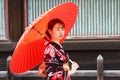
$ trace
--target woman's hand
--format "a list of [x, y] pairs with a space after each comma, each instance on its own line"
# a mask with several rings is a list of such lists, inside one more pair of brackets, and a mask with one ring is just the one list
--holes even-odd
[[69, 71], [68, 72], [69, 76], [70, 75], [74, 74], [79, 67], [79, 65], [75, 62], [73, 61], [71, 66], [71, 70]]
[[70, 69], [69, 63], [64, 63], [63, 66], [64, 71], [69, 71]]
[[72, 69], [76, 69], [76, 71], [79, 67], [80, 66], [76, 63], [78, 62], [72, 62], [72, 67], [71, 65]]

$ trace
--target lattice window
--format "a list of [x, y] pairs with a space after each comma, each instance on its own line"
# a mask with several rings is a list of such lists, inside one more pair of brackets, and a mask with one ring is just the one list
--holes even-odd
[[85, 39], [90, 38], [120, 38], [120, 0], [28, 0], [28, 23], [29, 23], [33, 20], [38, 16], [40, 15], [52, 7], [64, 2], [74, 2], [78, 5], [79, 9], [79, 14], [76, 22], [73, 29], [72, 30], [69, 35], [69, 38], [78, 38], [80, 39], [87, 38]]

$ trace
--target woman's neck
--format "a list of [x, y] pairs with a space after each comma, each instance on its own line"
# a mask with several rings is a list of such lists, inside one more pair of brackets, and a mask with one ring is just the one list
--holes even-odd
[[60, 41], [58, 40], [49, 40], [58, 44], [60, 44]]
[[49, 41], [57, 43], [62, 49], [62, 45], [60, 44], [60, 40], [52, 40], [52, 39]]

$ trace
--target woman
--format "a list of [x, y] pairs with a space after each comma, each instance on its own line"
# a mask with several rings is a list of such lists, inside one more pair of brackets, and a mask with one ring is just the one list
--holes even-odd
[[[46, 47], [44, 52], [45, 56], [44, 58], [44, 62], [46, 66], [45, 70], [46, 72], [47, 80], [70, 80], [70, 75], [75, 73], [75, 72], [79, 66], [78, 65], [77, 63], [70, 60], [68, 55], [64, 50], [61, 44], [60, 45], [60, 41], [64, 36], [65, 31], [64, 30], [65, 25], [64, 22], [63, 22], [59, 19], [55, 19], [51, 20], [48, 24], [48, 28], [46, 32], [47, 38], [45, 36], [45, 39], [50, 40], [46, 43]], [[71, 68], [70, 70], [70, 66], [69, 62], [71, 62]]]

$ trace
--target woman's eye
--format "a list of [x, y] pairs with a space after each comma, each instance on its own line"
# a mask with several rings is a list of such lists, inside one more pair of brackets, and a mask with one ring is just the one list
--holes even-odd
[[58, 27], [57, 31], [61, 30], [59, 29]]

